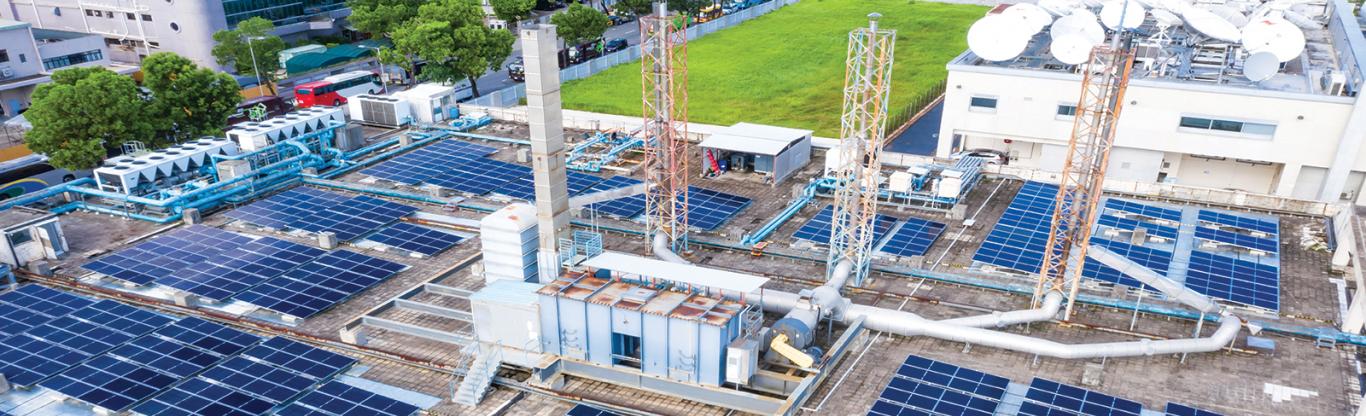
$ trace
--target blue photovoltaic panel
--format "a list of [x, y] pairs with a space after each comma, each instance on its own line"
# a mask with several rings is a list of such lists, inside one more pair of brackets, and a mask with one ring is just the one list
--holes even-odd
[[1023, 416], [1072, 415], [1080, 415], [1103, 416], [1116, 415], [1139, 416], [1142, 412], [1142, 405], [1136, 402], [1093, 391], [1040, 378], [1035, 378], [1030, 385], [1025, 404], [1033, 403], [1035, 406], [1022, 406], [1019, 414]]
[[249, 288], [323, 255], [323, 250], [269, 237], [264, 237], [212, 257], [182, 272], [157, 280], [157, 283], [175, 288], [217, 301], [223, 301]]
[[336, 250], [242, 293], [237, 299], [280, 313], [297, 317], [306, 318], [324, 310], [394, 275], [407, 266], [344, 250]]
[[1042, 254], [1047, 243], [1058, 187], [1054, 185], [1032, 182], [1026, 182], [1009, 205], [996, 225], [988, 235], [974, 256], [974, 260], [984, 263], [1030, 273], [1038, 272], [1042, 267]]
[[1227, 244], [1249, 249], [1272, 253], [1278, 252], [1278, 242], [1274, 239], [1258, 237], [1226, 230], [1216, 229], [1197, 225], [1195, 234], [1196, 238]]
[[172, 318], [109, 300], [102, 300], [29, 330], [22, 334], [0, 340], [0, 374], [5, 374], [9, 382], [21, 386], [31, 386], [93, 356], [101, 354], [170, 323]]
[[1279, 269], [1275, 266], [1267, 265], [1226, 256], [1196, 250], [1191, 253], [1190, 265], [1185, 282], [1185, 286], [1208, 296], [1272, 310], [1279, 310]]
[[200, 225], [192, 225], [152, 239], [134, 246], [105, 256], [82, 267], [88, 270], [139, 285], [145, 285], [202, 261], [223, 251], [231, 249], [251, 241], [251, 238], [226, 231]]
[[[833, 205], [827, 205], [813, 217], [804, 224], [798, 231], [794, 233], [794, 237], [820, 244], [829, 244], [832, 230]], [[897, 218], [881, 214], [877, 214], [874, 226], [874, 242], [880, 241], [897, 221]]]
[[[515, 179], [498, 188], [495, 193], [531, 202], [535, 201], [535, 190], [534, 175], [528, 174]], [[589, 189], [602, 180], [601, 178], [591, 175], [568, 170], [566, 187], [568, 196], [573, 196]]]
[[514, 180], [531, 175], [531, 168], [521, 165], [484, 158], [477, 158], [458, 164], [446, 173], [430, 178], [425, 182], [444, 188], [475, 195], [483, 195], [493, 191]]
[[199, 378], [192, 378], [177, 386], [134, 408], [135, 413], [150, 416], [177, 416], [200, 415], [236, 416], [250, 416], [263, 415], [277, 404], [224, 386], [214, 384]]
[[29, 284], [12, 291], [0, 294], [0, 338], [15, 335], [94, 303], [91, 299], [48, 288], [34, 284]]
[[275, 337], [246, 351], [242, 355], [255, 358], [291, 371], [300, 374], [317, 379], [324, 379], [334, 376], [358, 361], [353, 358], [280, 337]]
[[618, 413], [611, 412], [594, 407], [582, 404], [578, 404], [567, 412], [564, 416], [618, 416]]
[[[1155, 248], [1134, 245], [1093, 236], [1091, 243], [1105, 247], [1116, 253], [1129, 259], [1164, 276], [1168, 273], [1173, 256], [1171, 252]], [[1140, 282], [1110, 267], [1092, 259], [1088, 259], [1083, 266], [1083, 276], [1093, 279], [1139, 288], [1147, 287]]]
[[1221, 414], [1176, 403], [1169, 402], [1166, 406], [1165, 413], [1168, 416], [1223, 416]]
[[361, 171], [362, 174], [406, 185], [414, 185], [446, 172], [463, 162], [486, 156], [495, 152], [495, 148], [448, 139], [423, 147], [380, 164], [374, 167]]
[[1170, 240], [1177, 240], [1178, 232], [1177, 228], [1147, 223], [1130, 218], [1122, 218], [1108, 214], [1103, 214], [1096, 219], [1099, 225], [1115, 229], [1129, 231], [1134, 231], [1140, 228], [1144, 228], [1149, 235], [1153, 235]]
[[379, 231], [375, 234], [367, 237], [368, 240], [399, 249], [431, 256], [458, 244], [465, 239], [454, 234], [404, 222], [399, 222]]
[[1274, 235], [1278, 235], [1278, 224], [1277, 222], [1207, 210], [1201, 210], [1198, 215], [1198, 220], [1213, 223], [1253, 231], [1257, 231]]
[[[631, 196], [625, 197], [588, 205], [588, 209], [598, 215], [604, 215], [622, 218], [632, 218], [642, 213], [645, 208], [645, 201], [643, 193]], [[581, 194], [587, 195], [598, 192], [618, 189], [637, 185], [643, 183], [639, 180], [623, 176], [613, 176], [594, 185]]]
[[945, 224], [912, 217], [906, 220], [879, 250], [883, 252], [904, 257], [924, 255], [946, 228]]
[[715, 191], [697, 187], [690, 186], [688, 190], [688, 206], [687, 219], [689, 227], [705, 230], [714, 230], [737, 214], [751, 203], [750, 198]]
[[306, 187], [296, 187], [267, 198], [225, 213], [227, 217], [264, 227], [283, 229], [293, 222], [336, 205], [350, 198], [348, 196]]
[[[1108, 198], [1105, 203], [1106, 208], [1154, 218], [1177, 222], [1181, 221], [1181, 210], [1167, 208], [1115, 198]], [[1057, 186], [1054, 186], [1055, 191]]]
[[289, 227], [317, 233], [327, 231], [334, 232], [339, 241], [349, 241], [397, 220], [416, 211], [415, 207], [366, 196], [356, 196], [337, 205], [292, 223]]
[[199, 377], [222, 385], [229, 386], [237, 390], [277, 404], [287, 401], [311, 387], [315, 384], [315, 380], [285, 369], [252, 360], [239, 356], [230, 359], [203, 372]]
[[403, 402], [337, 381], [331, 381], [310, 392], [289, 406], [276, 413], [278, 415], [295, 416], [409, 416], [418, 412], [421, 408]]
[[47, 381], [43, 382], [42, 386], [98, 407], [114, 412], [121, 412], [177, 382], [182, 378], [161, 373], [145, 366], [120, 360], [108, 355], [102, 355], [83, 363]]
[[994, 415], [1006, 392], [1009, 380], [1002, 377], [917, 356], [910, 355], [889, 382], [870, 411], [869, 415], [894, 415], [919, 414], [989, 416]]

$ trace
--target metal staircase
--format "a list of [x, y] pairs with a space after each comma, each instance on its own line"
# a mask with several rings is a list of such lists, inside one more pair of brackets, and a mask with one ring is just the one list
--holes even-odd
[[459, 385], [453, 395], [452, 400], [457, 403], [469, 406], [477, 406], [483, 399], [490, 388], [493, 381], [501, 364], [502, 354], [501, 349], [495, 346], [487, 346], [483, 343], [475, 343], [470, 345], [475, 349], [471, 363]]

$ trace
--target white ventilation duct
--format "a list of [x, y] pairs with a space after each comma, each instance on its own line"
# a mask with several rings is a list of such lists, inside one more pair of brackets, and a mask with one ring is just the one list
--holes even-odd
[[1203, 313], [1217, 313], [1221, 307], [1208, 297], [1154, 272], [1154, 271], [1099, 245], [1091, 245], [1087, 251], [1087, 256], [1128, 276], [1156, 289], [1167, 296], [1191, 307]]

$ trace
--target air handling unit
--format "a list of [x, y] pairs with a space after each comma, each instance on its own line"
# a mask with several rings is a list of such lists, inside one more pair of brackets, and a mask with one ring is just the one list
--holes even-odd
[[351, 98], [347, 104], [352, 120], [368, 125], [394, 128], [411, 124], [414, 120], [411, 110], [412, 106], [403, 98], [396, 96], [388, 96], [364, 94]]
[[335, 107], [312, 107], [292, 112], [282, 116], [259, 122], [242, 123], [226, 133], [228, 138], [238, 143], [242, 151], [255, 151], [282, 141], [325, 129], [332, 123], [346, 123], [346, 118], [343, 110]]
[[96, 182], [101, 190], [129, 194], [139, 194], [141, 190], [149, 190], [180, 183], [200, 175], [202, 168], [213, 165], [213, 156], [231, 156], [239, 153], [239, 148], [236, 143], [224, 138], [206, 138], [187, 142], [160, 150], [134, 156], [122, 156], [109, 159], [100, 167], [94, 170]]

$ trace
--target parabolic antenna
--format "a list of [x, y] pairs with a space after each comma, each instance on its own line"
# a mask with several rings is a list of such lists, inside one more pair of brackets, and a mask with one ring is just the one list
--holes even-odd
[[1132, 29], [1141, 26], [1145, 18], [1145, 11], [1142, 5], [1133, 0], [1108, 0], [1102, 7], [1099, 15], [1102, 23], [1108, 28], [1115, 30], [1119, 30], [1122, 18], [1123, 28]]
[[1268, 52], [1274, 55], [1278, 62], [1286, 62], [1296, 58], [1304, 51], [1306, 40], [1301, 29], [1285, 19], [1277, 17], [1266, 17], [1250, 23], [1242, 29], [1243, 46], [1251, 53]]
[[1075, 65], [1086, 62], [1089, 58], [1090, 52], [1094, 45], [1082, 33], [1072, 33], [1057, 37], [1052, 38], [1050, 49], [1052, 56], [1064, 64]]
[[1053, 22], [1053, 16], [1043, 9], [1033, 4], [1027, 3], [1019, 3], [1009, 7], [1000, 14], [1021, 20], [1026, 23], [1026, 27], [1031, 28], [1030, 33], [1037, 33]]
[[1014, 58], [1024, 51], [1032, 34], [1028, 32], [1028, 28], [1021, 28], [1020, 21], [1007, 16], [997, 15], [990, 15], [976, 21], [970, 28], [967, 35], [967, 39], [970, 50], [979, 57], [989, 61], [1004, 61]]
[[1241, 12], [1231, 7], [1224, 5], [1215, 4], [1208, 6], [1208, 10], [1215, 15], [1220, 17], [1237, 27], [1244, 27], [1248, 22], [1248, 18]]
[[1186, 9], [1192, 7], [1191, 0], [1155, 0], [1159, 5], [1155, 7], [1166, 10], [1178, 15], [1182, 14]]
[[1241, 38], [1241, 33], [1238, 28], [1231, 23], [1205, 9], [1194, 7], [1189, 7], [1183, 12], [1182, 16], [1188, 26], [1198, 32], [1204, 35], [1214, 39], [1230, 42], [1238, 42]]
[[1279, 71], [1280, 63], [1275, 55], [1270, 52], [1255, 52], [1243, 61], [1243, 72], [1245, 77], [1252, 81], [1257, 82], [1263, 81], [1269, 79]]
[[1096, 17], [1088, 12], [1080, 11], [1071, 15], [1060, 18], [1050, 27], [1050, 37], [1055, 38], [1061, 37], [1071, 34], [1082, 34], [1093, 45], [1098, 45], [1104, 42], [1105, 36], [1104, 30], [1096, 20]]
[[1155, 20], [1158, 27], [1177, 27], [1182, 26], [1183, 23], [1180, 17], [1169, 11], [1162, 9], [1153, 9], [1149, 11]]
[[1084, 7], [1080, 0], [1039, 0], [1037, 6], [1055, 16], [1065, 16], [1070, 14], [1075, 10]]
[[1088, 8], [1092, 8], [1101, 7], [1103, 4], [1103, 0], [1082, 0], [1083, 5]]

